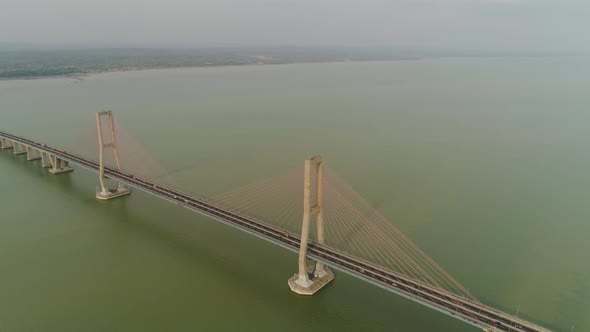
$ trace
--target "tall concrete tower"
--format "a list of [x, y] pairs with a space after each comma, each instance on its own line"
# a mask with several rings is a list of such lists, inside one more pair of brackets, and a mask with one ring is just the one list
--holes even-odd
[[[96, 194], [96, 198], [100, 200], [108, 200], [130, 194], [130, 190], [119, 183], [116, 189], [107, 188], [105, 181], [105, 175], [104, 154], [106, 149], [112, 149], [115, 158], [117, 170], [121, 169], [115, 129], [115, 125], [112, 111], [102, 111], [96, 113], [97, 126], [99, 142], [99, 164], [100, 162], [99, 171], [100, 191]], [[105, 143], [104, 130], [102, 121], [103, 117], [107, 119], [106, 124], [107, 130], [110, 131], [108, 142]]]
[[288, 283], [292, 291], [298, 294], [305, 295], [312, 295], [335, 278], [333, 273], [320, 262], [315, 262], [315, 266], [307, 266], [307, 253], [309, 237], [310, 223], [315, 216], [316, 228], [316, 240], [319, 245], [324, 245], [323, 204], [322, 193], [323, 187], [323, 156], [315, 156], [305, 161], [304, 182], [304, 207], [300, 249], [299, 256], [299, 269], [298, 273], [289, 279]]

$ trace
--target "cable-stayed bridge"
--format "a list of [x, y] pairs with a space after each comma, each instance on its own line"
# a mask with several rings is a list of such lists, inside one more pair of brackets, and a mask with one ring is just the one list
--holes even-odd
[[[97, 116], [99, 160], [76, 153], [66, 151], [22, 137], [0, 131], [0, 146], [3, 150], [12, 149], [14, 154], [26, 154], [28, 160], [41, 160], [40, 164], [56, 175], [72, 171], [74, 165], [99, 174], [100, 187], [96, 197], [101, 200], [107, 200], [130, 194], [129, 187], [143, 191], [251, 234], [299, 254], [299, 270], [288, 282], [292, 291], [304, 295], [312, 295], [335, 278], [332, 269], [343, 272], [487, 331], [539, 332], [550, 330], [482, 304], [475, 297], [358, 194], [352, 188], [325, 165], [323, 156], [316, 156], [305, 161], [304, 167], [208, 198], [186, 193], [172, 179], [137, 153], [138, 147], [128, 154], [124, 133], [116, 129], [111, 112], [98, 112]], [[110, 149], [115, 160], [109, 162], [106, 155]], [[309, 258], [316, 263], [310, 264]]]

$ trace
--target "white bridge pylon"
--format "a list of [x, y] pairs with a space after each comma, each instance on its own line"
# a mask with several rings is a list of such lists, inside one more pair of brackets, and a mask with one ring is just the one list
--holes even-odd
[[[117, 170], [121, 170], [120, 162], [115, 131], [114, 117], [112, 111], [102, 111], [96, 113], [97, 126], [99, 143], [99, 173], [100, 191], [96, 193], [96, 198], [100, 200], [108, 200], [130, 194], [130, 190], [124, 186], [119, 181], [117, 188], [107, 188], [105, 183], [104, 168], [104, 153], [106, 149], [112, 149], [115, 158]], [[103, 134], [103, 127], [102, 118], [107, 117], [107, 126], [110, 133], [110, 141], [105, 144], [105, 138]]]
[[[315, 266], [308, 266], [307, 259], [307, 252], [311, 219], [315, 216], [317, 244], [324, 245], [323, 204], [322, 196], [323, 186], [323, 156], [315, 156], [305, 161], [304, 180], [304, 206], [299, 257], [299, 271], [288, 282], [289, 286], [293, 292], [303, 295], [312, 295], [334, 279], [334, 274], [320, 262], [316, 262]], [[315, 189], [311, 187], [315, 185]]]

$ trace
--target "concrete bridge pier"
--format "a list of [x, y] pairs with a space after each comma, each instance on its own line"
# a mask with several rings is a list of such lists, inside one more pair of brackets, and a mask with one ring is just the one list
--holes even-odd
[[41, 159], [41, 167], [46, 168], [52, 167], [50, 155], [48, 153], [40, 151]]
[[[307, 257], [307, 253], [309, 237], [309, 229], [312, 217], [316, 218], [316, 228], [317, 244], [324, 245], [323, 208], [322, 192], [323, 188], [322, 182], [323, 180], [323, 156], [316, 156], [305, 161], [304, 194], [304, 210], [301, 239], [299, 258], [299, 272], [287, 281], [291, 290], [296, 293], [302, 295], [312, 295], [322, 288], [334, 279], [334, 274], [320, 262], [316, 262], [315, 265], [308, 266]], [[315, 192], [315, 202], [312, 202], [312, 183], [316, 185]], [[314, 179], [312, 179], [312, 168], [315, 168]]]
[[0, 149], [12, 149], [13, 147], [13, 146], [12, 142], [5, 138], [0, 138]]
[[51, 169], [48, 171], [52, 174], [56, 175], [74, 171], [72, 170], [74, 169], [70, 167], [68, 162], [57, 157], [53, 155], [50, 155]]
[[18, 155], [27, 153], [26, 149], [24, 145], [19, 143], [15, 141], [12, 142], [13, 148], [13, 153], [14, 155]]
[[30, 161], [37, 160], [41, 159], [40, 152], [41, 151], [31, 148], [33, 147], [27, 146], [25, 148], [27, 155], [27, 160]]

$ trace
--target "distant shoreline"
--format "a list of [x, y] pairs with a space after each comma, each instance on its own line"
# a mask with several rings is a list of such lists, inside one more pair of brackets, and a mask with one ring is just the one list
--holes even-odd
[[[65, 78], [82, 80], [89, 75], [122, 72], [170, 69], [209, 68], [228, 67], [251, 66], [291, 65], [300, 64], [319, 64], [357, 62], [382, 62], [415, 61], [430, 59], [489, 58], [519, 57], [530, 58], [541, 58], [553, 56], [519, 55], [485, 55], [475, 56], [471, 55], [439, 56], [426, 55], [398, 56], [361, 56], [340, 58], [335, 56], [331, 59], [325, 57], [317, 59], [306, 55], [300, 59], [281, 58], [281, 56], [273, 57], [234, 55], [216, 55], [206, 59], [212, 61], [219, 61], [219, 63], [206, 62], [201, 64], [193, 63], [204, 60], [190, 56], [181, 63], [174, 63], [179, 61], [176, 55], [169, 56], [163, 55], [158, 62], [168, 62], [173, 64], [151, 65], [138, 65], [134, 64], [126, 65], [116, 62], [122, 59], [129, 61], [125, 57], [109, 59], [107, 63], [92, 63], [93, 57], [85, 58], [83, 54], [79, 54], [75, 64], [55, 63], [45, 68], [25, 69], [21, 68], [11, 71], [10, 64], [0, 65], [0, 81], [19, 80], [32, 80], [48, 78]], [[140, 61], [149, 62], [151, 56], [147, 54], [146, 58], [138, 59]], [[43, 59], [43, 55], [34, 54], [38, 57], [33, 60]], [[41, 72], [42, 74], [25, 75], [36, 72]], [[88, 68], [84, 70], [75, 70], [81, 67]], [[66, 73], [52, 74], [61, 71]], [[0, 60], [2, 60], [2, 52], [0, 52]]]
[[387, 59], [379, 59], [367, 60], [363, 59], [357, 60], [337, 60], [315, 61], [304, 61], [277, 63], [254, 63], [232, 64], [224, 64], [214, 65], [216, 64], [200, 65], [174, 66], [143, 67], [125, 68], [121, 68], [110, 70], [96, 70], [80, 72], [74, 72], [66, 74], [50, 75], [13, 76], [13, 77], [0, 77], [0, 81], [21, 80], [31, 80], [55, 78], [65, 78], [83, 80], [84, 78], [94, 74], [100, 74], [126, 72], [131, 72], [153, 70], [176, 69], [209, 68], [231, 67], [262, 66], [275, 66], [284, 65], [307, 64], [320, 64], [358, 62], [383, 62], [406, 61], [413, 61], [422, 60], [426, 58], [412, 57], [407, 58]]
[[[114, 48], [10, 50], [0, 50], [0, 80], [24, 80], [48, 78], [69, 78], [81, 80], [88, 75], [115, 72], [123, 72], [183, 68], [206, 68], [235, 66], [307, 64], [316, 63], [367, 62], [459, 58], [501, 57], [527, 56], [527, 54], [507, 54], [435, 52], [370, 48], [314, 47], [243, 47], [235, 48], [220, 48], [178, 49]], [[550, 54], [528, 54], [528, 56], [550, 56]]]
[[34, 79], [54, 77], [82, 77], [89, 74], [171, 68], [212, 67], [255, 65], [279, 65], [301, 63], [320, 63], [358, 61], [378, 61], [413, 60], [423, 55], [375, 49], [331, 48], [277, 47], [273, 48], [214, 48], [192, 49], [137, 49], [133, 48], [113, 49], [72, 49], [0, 51], [0, 79]]

